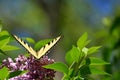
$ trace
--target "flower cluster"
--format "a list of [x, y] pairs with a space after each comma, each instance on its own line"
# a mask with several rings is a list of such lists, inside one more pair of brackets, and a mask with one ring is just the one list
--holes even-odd
[[55, 71], [50, 69], [43, 68], [42, 66], [49, 64], [54, 63], [54, 60], [53, 59], [49, 59], [48, 56], [43, 56], [42, 58], [38, 59], [36, 59], [32, 56], [26, 57], [23, 55], [19, 55], [17, 58], [16, 57], [14, 62], [11, 58], [9, 58], [5, 60], [3, 60], [2, 67], [6, 66], [7, 67], [8, 67], [10, 71], [14, 71], [19, 70], [23, 71], [24, 70], [28, 70], [28, 73], [18, 76], [12, 78], [9, 80], [53, 80], [53, 79], [55, 75]]

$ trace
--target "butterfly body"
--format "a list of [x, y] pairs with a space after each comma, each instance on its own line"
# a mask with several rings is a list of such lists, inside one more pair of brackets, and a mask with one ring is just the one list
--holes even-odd
[[30, 46], [21, 39], [15, 35], [12, 36], [25, 48], [25, 49], [35, 57], [38, 59], [40, 58], [44, 55], [45, 55], [48, 50], [52, 48], [52, 46], [53, 46], [57, 43], [60, 38], [60, 36], [54, 39], [50, 42], [44, 46], [38, 51], [36, 51]]

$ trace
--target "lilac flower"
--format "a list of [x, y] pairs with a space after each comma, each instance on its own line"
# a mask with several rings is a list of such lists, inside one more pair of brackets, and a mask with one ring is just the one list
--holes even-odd
[[10, 80], [53, 80], [53, 79], [55, 75], [55, 71], [50, 69], [43, 68], [42, 66], [49, 64], [50, 64], [54, 63], [54, 60], [53, 59], [49, 59], [48, 56], [43, 56], [42, 58], [38, 59], [37, 59], [32, 56], [26, 57], [23, 55], [19, 55], [17, 58], [16, 57], [14, 62], [11, 58], [9, 58], [5, 60], [3, 60], [2, 67], [6, 66], [11, 71], [22, 70], [20, 71], [26, 70], [30, 71], [29, 72], [25, 74], [11, 78]]

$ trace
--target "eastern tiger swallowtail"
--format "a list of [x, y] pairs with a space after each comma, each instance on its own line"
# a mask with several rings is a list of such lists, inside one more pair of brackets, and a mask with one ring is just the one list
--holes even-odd
[[54, 39], [50, 42], [44, 46], [38, 51], [36, 51], [30, 46], [21, 39], [15, 35], [12, 36], [25, 48], [25, 49], [35, 57], [38, 59], [42, 57], [42, 56], [46, 54], [46, 53], [51, 47], [55, 45], [60, 38], [60, 36]]

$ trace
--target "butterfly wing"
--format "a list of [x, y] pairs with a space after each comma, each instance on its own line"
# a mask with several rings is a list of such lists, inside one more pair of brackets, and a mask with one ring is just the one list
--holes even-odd
[[26, 50], [30, 53], [37, 58], [37, 54], [35, 50], [33, 50], [33, 48], [26, 43], [21, 39], [15, 35], [12, 36], [26, 49]]
[[37, 52], [38, 56], [38, 59], [42, 57], [51, 47], [55, 45], [60, 38], [60, 36], [54, 39], [43, 47]]

